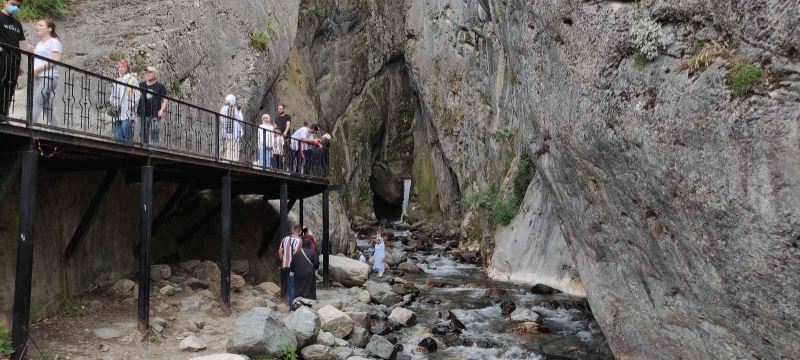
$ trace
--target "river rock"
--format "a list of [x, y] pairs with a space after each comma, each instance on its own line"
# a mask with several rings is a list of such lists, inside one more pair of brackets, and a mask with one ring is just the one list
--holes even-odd
[[317, 337], [316, 342], [318, 344], [319, 344], [331, 347], [335, 346], [335, 340], [336, 338], [332, 333], [324, 331], [320, 331]]
[[336, 360], [346, 360], [350, 358], [354, 353], [354, 349], [347, 347], [341, 347], [333, 350], [333, 358]]
[[364, 348], [368, 343], [370, 339], [370, 333], [364, 328], [360, 326], [355, 326], [353, 330], [347, 339], [350, 345], [355, 347]]
[[366, 282], [368, 292], [373, 300], [379, 303], [384, 305], [391, 306], [402, 302], [403, 301], [402, 297], [394, 293], [390, 285], [385, 283], [380, 283], [372, 281]]
[[357, 297], [358, 301], [363, 302], [361, 303], [369, 304], [371, 301], [371, 297], [368, 291], [364, 290], [365, 291], [360, 292]]
[[460, 329], [448, 321], [447, 323], [440, 323], [433, 326], [432, 330], [431, 330], [433, 334], [438, 335], [442, 335], [446, 334], [451, 333], [461, 334], [461, 329]]
[[540, 318], [539, 314], [529, 309], [519, 308], [515, 310], [510, 314], [510, 320], [517, 323], [524, 322], [539, 322]]
[[315, 342], [319, 332], [320, 324], [319, 316], [312, 310], [307, 307], [303, 306], [288, 315], [284, 322], [287, 328], [294, 331], [298, 346], [301, 348]]
[[115, 282], [112, 288], [112, 292], [116, 295], [126, 297], [135, 295], [134, 289], [137, 287], [137, 284], [133, 281], [126, 279], [120, 279]]
[[374, 356], [378, 357], [382, 359], [390, 359], [394, 353], [394, 345], [389, 341], [383, 337], [379, 335], [373, 335], [370, 340], [366, 348], [367, 352]]
[[516, 308], [516, 304], [510, 300], [506, 300], [506, 301], [501, 302], [500, 306], [502, 315], [507, 316], [511, 314]]
[[247, 285], [245, 279], [241, 275], [233, 274], [232, 274], [230, 278], [230, 286], [232, 290], [237, 291], [244, 289]]
[[322, 328], [331, 333], [336, 337], [343, 338], [350, 334], [354, 326], [354, 322], [348, 315], [341, 311], [330, 305], [328, 305], [318, 310], [318, 313]]
[[199, 338], [195, 336], [189, 336], [181, 341], [179, 346], [181, 351], [188, 351], [195, 352], [200, 351], [206, 349], [207, 345]]
[[418, 352], [421, 352], [432, 353], [437, 351], [438, 347], [436, 340], [430, 337], [425, 338], [419, 342], [418, 347]]
[[399, 295], [404, 296], [410, 294], [418, 295], [420, 293], [420, 289], [412, 284], [408, 284], [398, 283], [391, 286], [391, 291]]
[[282, 349], [284, 346], [297, 347], [297, 341], [293, 331], [289, 330], [279, 318], [275, 312], [268, 308], [258, 307], [249, 311], [237, 319], [234, 324], [233, 332], [227, 342], [227, 351], [234, 353], [238, 353], [253, 356], [263, 354], [278, 358], [282, 356]]
[[156, 265], [151, 265], [150, 272], [150, 277], [153, 282], [160, 282], [161, 280], [168, 279], [172, 274], [170, 266], [163, 264], [158, 264]]
[[362, 286], [368, 279], [370, 270], [369, 265], [360, 262], [356, 260], [341, 256], [329, 256], [329, 272], [331, 281], [338, 282], [348, 287], [355, 286]]
[[405, 273], [412, 274], [419, 274], [424, 272], [421, 268], [412, 262], [408, 261], [401, 263], [398, 266], [398, 270], [404, 271]]
[[239, 259], [241, 260], [235, 260], [231, 261], [231, 271], [236, 273], [240, 275], [244, 275], [248, 273], [250, 270], [250, 265], [249, 261], [244, 259]]
[[278, 285], [272, 282], [264, 282], [260, 284], [256, 287], [256, 288], [269, 296], [273, 298], [277, 298], [280, 294], [281, 289]]
[[245, 356], [234, 354], [224, 353], [226, 354], [216, 354], [197, 357], [192, 358], [188, 360], [249, 360], [249, 358]]
[[300, 352], [302, 359], [307, 360], [330, 360], [333, 356], [333, 349], [327, 346], [319, 344], [315, 344], [304, 347]]
[[506, 333], [511, 333], [523, 335], [536, 334], [545, 333], [549, 333], [550, 329], [543, 325], [539, 324], [535, 322], [524, 322], [520, 323], [516, 323], [512, 324], [506, 328]]
[[367, 312], [357, 311], [347, 311], [346, 314], [353, 320], [356, 325], [367, 328], [369, 324], [369, 315]]
[[345, 347], [349, 345], [348, 341], [343, 339], [337, 338], [335, 338], [335, 346], [338, 347]]
[[370, 325], [370, 333], [380, 335], [387, 335], [395, 330], [395, 326], [388, 321], [380, 320], [374, 320]]
[[389, 320], [397, 324], [404, 326], [408, 326], [413, 325], [416, 319], [416, 315], [413, 311], [400, 307], [393, 310], [389, 316]]

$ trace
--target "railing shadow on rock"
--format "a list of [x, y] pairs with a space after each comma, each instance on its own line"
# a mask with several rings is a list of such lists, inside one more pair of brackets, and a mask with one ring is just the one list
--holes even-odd
[[[71, 135], [118, 143], [127, 146], [195, 157], [268, 171], [301, 176], [326, 178], [328, 174], [328, 147], [312, 141], [282, 137], [279, 133], [177, 99], [142, 88], [136, 82], [110, 78], [67, 64], [49, 59], [0, 42], [0, 117], [13, 125], [63, 132]], [[34, 75], [34, 69], [45, 65], [45, 70]], [[161, 113], [160, 100], [166, 101], [166, 108]]]

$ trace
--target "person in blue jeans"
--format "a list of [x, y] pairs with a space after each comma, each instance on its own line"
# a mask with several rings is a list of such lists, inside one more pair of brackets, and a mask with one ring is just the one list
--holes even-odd
[[159, 136], [161, 120], [166, 113], [168, 102], [166, 98], [167, 92], [165, 85], [157, 80], [157, 69], [151, 66], [146, 68], [145, 75], [145, 80], [138, 85], [142, 91], [141, 99], [138, 105], [138, 114], [142, 121], [142, 142], [151, 145], [159, 145]]
[[135, 75], [130, 72], [130, 63], [126, 60], [120, 60], [117, 65], [118, 74], [121, 75], [116, 79], [118, 83], [113, 84], [110, 100], [111, 106], [109, 110], [109, 114], [114, 121], [112, 127], [115, 139], [122, 141], [132, 141], [132, 125], [141, 92], [137, 88], [139, 82]]
[[302, 245], [302, 240], [300, 236], [302, 230], [299, 225], [292, 226], [290, 235], [283, 238], [278, 250], [278, 255], [281, 261], [281, 288], [287, 298], [290, 308], [295, 296], [294, 276], [291, 272], [291, 263], [294, 255], [295, 255]]

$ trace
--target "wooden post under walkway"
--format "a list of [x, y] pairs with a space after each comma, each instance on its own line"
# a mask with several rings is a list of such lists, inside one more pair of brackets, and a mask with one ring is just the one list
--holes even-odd
[[29, 322], [31, 299], [33, 253], [33, 220], [36, 203], [38, 179], [38, 154], [35, 147], [36, 139], [31, 139], [25, 150], [21, 152], [19, 207], [19, 215], [15, 282], [12, 327], [12, 348], [15, 352], [11, 355], [13, 360], [27, 359], [28, 354]]
[[138, 321], [137, 328], [142, 335], [146, 335], [149, 330], [150, 270], [150, 260], [152, 212], [153, 169], [152, 165], [149, 157], [141, 170], [140, 195], [140, 201], [139, 205], [140, 215], [139, 241], [140, 245], [138, 280]]

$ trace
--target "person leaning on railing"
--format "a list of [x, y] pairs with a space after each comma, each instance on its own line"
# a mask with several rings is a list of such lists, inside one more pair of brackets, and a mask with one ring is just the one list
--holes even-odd
[[[117, 65], [117, 69], [120, 76], [116, 79], [119, 83], [114, 84], [110, 98], [111, 105], [107, 112], [114, 120], [112, 127], [115, 139], [122, 141], [132, 141], [132, 125], [135, 115], [136, 105], [139, 101], [140, 93], [137, 88], [138, 80], [134, 74], [130, 72], [130, 63], [126, 60], [120, 60]], [[119, 84], [123, 83], [127, 85]]]
[[33, 73], [34, 78], [33, 103], [33, 109], [32, 113], [34, 121], [38, 121], [44, 111], [44, 117], [48, 125], [54, 125], [55, 120], [51, 98], [57, 86], [58, 80], [58, 73], [55, 64], [45, 59], [51, 59], [60, 62], [63, 51], [63, 45], [58, 36], [55, 23], [49, 20], [40, 20], [36, 26], [36, 33], [41, 39], [34, 48], [30, 43], [28, 51], [32, 51], [38, 56], [34, 58]]
[[313, 136], [319, 129], [318, 124], [314, 124], [309, 127], [303, 126], [293, 133], [291, 138], [290, 147], [293, 153], [292, 155], [293, 161], [293, 168], [289, 170], [304, 174], [305, 168], [305, 151], [309, 148], [309, 144], [314, 145]]
[[142, 143], [153, 145], [159, 145], [159, 141], [160, 121], [166, 113], [168, 102], [166, 98], [167, 92], [166, 87], [157, 78], [157, 69], [151, 66], [146, 68], [145, 75], [145, 80], [139, 84], [139, 88], [143, 90], [143, 96], [139, 102], [137, 111], [138, 115], [141, 119], [141, 131]]
[[15, 16], [19, 14], [22, 0], [3, 1], [4, 7], [0, 12], [0, 41], [4, 46], [0, 45], [0, 122], [6, 121], [5, 117], [9, 115], [9, 109], [14, 96], [18, 76], [22, 74], [24, 71], [21, 65], [21, 53], [16, 49], [25, 38], [24, 32], [22, 26]]

